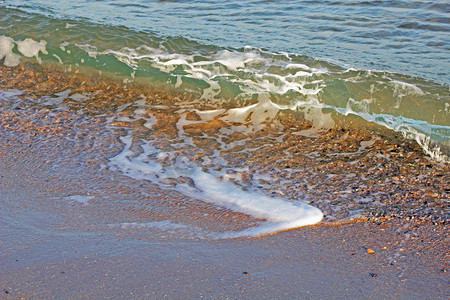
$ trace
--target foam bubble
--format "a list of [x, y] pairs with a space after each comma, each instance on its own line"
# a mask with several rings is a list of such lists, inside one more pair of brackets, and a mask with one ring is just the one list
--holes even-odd
[[17, 42], [16, 43], [18, 47], [19, 52], [20, 52], [26, 57], [38, 57], [39, 52], [41, 52], [45, 54], [49, 54], [46, 50], [47, 41], [42, 40], [39, 42], [33, 40], [29, 38], [25, 39], [25, 40]]
[[14, 41], [12, 38], [4, 36], [0, 36], [0, 60], [4, 58], [4, 60], [3, 64], [8, 67], [12, 67], [17, 66], [20, 62], [20, 56], [12, 52], [12, 50], [14, 47]]
[[394, 87], [394, 95], [401, 97], [408, 95], [424, 95], [424, 93], [420, 88], [413, 84], [408, 83], [395, 80], [392, 80], [391, 83]]
[[272, 102], [267, 94], [260, 94], [258, 99], [258, 103], [248, 106], [240, 108], [234, 108], [227, 111], [225, 115], [222, 119], [228, 122], [233, 122], [245, 124], [249, 124], [252, 131], [257, 131], [259, 130], [275, 118], [280, 109], [287, 109], [287, 107], [278, 105]]
[[31, 38], [27, 38], [22, 41], [16, 41], [9, 37], [4, 36], [0, 36], [0, 59], [5, 58], [4, 63], [5, 66], [12, 67], [17, 66], [20, 62], [20, 56], [12, 52], [15, 43], [17, 45], [17, 49], [23, 56], [28, 57], [35, 57], [40, 64], [42, 60], [38, 57], [40, 51], [44, 54], [48, 54], [46, 48], [47, 42], [43, 40], [39, 42], [35, 41]]

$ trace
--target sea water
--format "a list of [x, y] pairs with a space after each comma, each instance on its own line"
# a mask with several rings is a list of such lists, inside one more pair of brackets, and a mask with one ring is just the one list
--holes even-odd
[[[364, 124], [375, 124], [417, 142], [425, 153], [436, 162], [448, 163], [450, 151], [450, 102], [449, 83], [450, 7], [446, 1], [285, 1], [281, 3], [270, 1], [106, 1], [5, 1], [0, 4], [0, 61], [9, 68], [30, 64], [58, 67], [67, 73], [98, 74], [119, 82], [126, 89], [132, 84], [173, 91], [181, 95], [189, 95], [154, 106], [148, 103], [146, 96], [118, 107], [109, 120], [110, 124], [141, 122], [148, 131], [156, 130], [156, 111], [167, 111], [175, 116], [176, 138], [171, 139], [168, 147], [160, 147], [161, 141], [137, 136], [131, 132], [118, 137], [123, 146], [122, 151], [109, 159], [108, 168], [138, 180], [147, 180], [191, 197], [264, 220], [256, 226], [230, 233], [221, 233], [223, 237], [256, 236], [316, 223], [322, 219], [322, 211], [298, 199], [286, 199], [281, 191], [275, 196], [269, 196], [263, 192], [275, 183], [263, 172], [255, 172], [252, 176], [267, 185], [248, 184], [241, 176], [249, 169], [230, 167], [225, 153], [247, 154], [269, 144], [283, 143], [287, 136], [316, 138], [335, 127], [349, 116], [355, 117]], [[277, 119], [280, 112], [293, 112], [312, 125], [308, 128], [288, 133]], [[90, 95], [74, 95], [67, 91], [61, 91], [41, 100], [41, 104], [56, 110], [65, 110], [63, 98], [81, 101]], [[198, 135], [214, 140], [215, 144], [200, 161], [192, 159], [191, 154], [199, 149]], [[253, 146], [256, 134], [268, 127], [280, 133], [259, 138], [265, 144]], [[191, 131], [203, 124], [218, 126], [213, 133]], [[362, 141], [357, 153], [361, 153], [377, 140]], [[2, 98], [17, 97], [19, 93], [9, 90], [2, 93]], [[313, 157], [320, 154], [311, 152], [304, 154]]]

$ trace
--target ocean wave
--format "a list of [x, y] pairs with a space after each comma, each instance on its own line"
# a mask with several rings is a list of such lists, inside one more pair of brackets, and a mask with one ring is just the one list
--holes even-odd
[[[315, 127], [321, 128], [324, 117], [316, 117], [320, 114], [325, 117], [331, 110], [335, 116], [356, 115], [365, 120], [401, 133], [407, 138], [414, 139], [423, 147], [424, 151], [436, 160], [448, 161], [450, 144], [449, 86], [420, 78], [383, 71], [364, 70], [344, 67], [337, 64], [294, 53], [284, 52], [274, 52], [250, 46], [237, 49], [204, 44], [181, 37], [162, 37], [121, 27], [108, 26], [76, 21], [47, 19], [40, 26], [45, 35], [37, 39], [31, 29], [18, 33], [12, 29], [0, 36], [0, 59], [5, 66], [15, 67], [22, 61], [57, 65], [68, 72], [92, 71], [115, 77], [125, 85], [130, 83], [163, 85], [181, 92], [194, 94], [200, 100], [209, 101], [225, 108], [249, 104], [262, 95], [267, 95], [275, 105], [304, 114], [307, 120], [316, 120]], [[92, 30], [98, 34], [87, 34]], [[7, 20], [14, 18], [8, 15]]]

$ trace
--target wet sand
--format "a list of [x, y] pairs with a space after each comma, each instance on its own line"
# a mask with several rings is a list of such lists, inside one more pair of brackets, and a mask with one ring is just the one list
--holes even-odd
[[[280, 191], [291, 199], [308, 195], [307, 201], [321, 209], [326, 216], [322, 224], [292, 230], [254, 239], [213, 240], [203, 236], [200, 232], [238, 230], [257, 221], [246, 215], [217, 207], [145, 181], [138, 181], [107, 168], [109, 158], [117, 154], [123, 146], [117, 138], [124, 132], [132, 130], [133, 134], [159, 139], [163, 149], [166, 138], [177, 134], [173, 110], [151, 110], [158, 122], [149, 134], [141, 121], [107, 123], [108, 116], [120, 106], [138, 98], [139, 92], [115, 87], [104, 82], [85, 82], [75, 76], [69, 80], [66, 75], [55, 72], [40, 73], [27, 69], [3, 69], [2, 73], [5, 88], [17, 88], [28, 92], [19, 103], [1, 102], [0, 135], [0, 224], [2, 228], [0, 254], [2, 297], [13, 299], [24, 297], [53, 298], [200, 298], [389, 298], [442, 299], [450, 296], [448, 270], [449, 249], [448, 232], [448, 164], [436, 163], [427, 158], [416, 144], [382, 132], [365, 131], [355, 125], [359, 120], [347, 120], [317, 139], [291, 134], [308, 128], [312, 125], [289, 114], [278, 115], [278, 124], [286, 128], [281, 142], [262, 147], [254, 153], [223, 152], [231, 166], [248, 166], [250, 171], [242, 176], [252, 185], [252, 171], [265, 171], [274, 178], [290, 178], [289, 186], [280, 181], [272, 190], [260, 183], [265, 192]], [[207, 152], [215, 143], [218, 121], [184, 128], [196, 141], [193, 159]], [[74, 94], [104, 91], [82, 101], [69, 99], [55, 108], [38, 102], [47, 95], [68, 89]], [[269, 139], [280, 139], [276, 126], [253, 133], [250, 139], [257, 146], [265, 145]], [[123, 221], [129, 224], [168, 220], [189, 225], [185, 228], [166, 228], [123, 226]], [[146, 100], [153, 105], [170, 104], [172, 98], [159, 96]], [[201, 137], [194, 135], [199, 131], [209, 134]], [[229, 142], [243, 137], [232, 135]], [[125, 117], [133, 111], [118, 112]], [[297, 153], [314, 153], [308, 156]]]
[[[139, 188], [134, 180], [106, 171], [100, 179], [98, 171], [82, 165], [73, 172], [76, 159], [65, 156], [65, 167], [52, 168], [47, 151], [58, 146], [58, 139], [47, 139], [47, 145], [40, 147], [29, 146], [34, 140], [25, 140], [19, 134], [20, 140], [14, 140], [9, 134], [7, 143], [2, 137], [1, 150], [1, 243], [0, 254], [2, 299], [32, 298], [163, 298], [180, 299], [205, 297], [210, 298], [283, 298], [287, 299], [356, 298], [445, 299], [449, 294], [449, 270], [448, 226], [444, 224], [420, 223], [404, 219], [393, 219], [382, 222], [352, 222], [340, 225], [320, 225], [296, 229], [256, 239], [209, 240], [179, 236], [174, 233], [163, 236], [156, 230], [110, 229], [101, 228], [98, 224], [125, 214], [127, 207], [113, 209], [108, 205], [102, 208], [102, 200], [111, 199], [123, 190], [119, 197], [125, 202], [133, 191], [124, 191], [125, 185], [130, 189]], [[65, 197], [74, 193], [94, 196], [87, 204], [72, 202]], [[146, 190], [158, 198], [171, 197], [162, 191], [147, 185]]]

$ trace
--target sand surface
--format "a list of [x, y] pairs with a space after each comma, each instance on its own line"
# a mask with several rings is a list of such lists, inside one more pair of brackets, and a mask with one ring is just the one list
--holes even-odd
[[[196, 120], [195, 110], [176, 115], [176, 105], [169, 109], [152, 108], [151, 113], [158, 121], [150, 132], [143, 120], [127, 121], [136, 117], [130, 104], [140, 99], [140, 91], [111, 85], [106, 81], [86, 80], [56, 72], [47, 73], [25, 68], [10, 69], [2, 67], [0, 81], [6, 89], [19, 89], [26, 92], [15, 100], [0, 97], [0, 297], [5, 299], [34, 298], [148, 298], [190, 299], [195, 298], [294, 299], [353, 298], [448, 299], [450, 292], [449, 276], [448, 165], [431, 161], [416, 144], [350, 126], [358, 120], [349, 120], [317, 139], [293, 134], [312, 126], [288, 114], [280, 114], [273, 124], [248, 136], [239, 134], [217, 137], [218, 130], [228, 125], [219, 120], [183, 127], [195, 143], [184, 149], [195, 160], [219, 145], [217, 141], [232, 143], [248, 137], [248, 143], [222, 152], [232, 167], [246, 166], [250, 172], [239, 174], [244, 184], [263, 186], [266, 193], [280, 191], [291, 200], [307, 195], [310, 202], [324, 211], [325, 217], [321, 224], [292, 230], [258, 238], [216, 239], [209, 233], [241, 230], [259, 221], [247, 215], [218, 207], [200, 199], [192, 199], [170, 188], [164, 188], [146, 180], [136, 180], [108, 168], [109, 159], [120, 152], [124, 145], [118, 139], [129, 132], [158, 142], [163, 150], [167, 140], [177, 135], [177, 119]], [[172, 105], [176, 98], [150, 94], [146, 102], [155, 105]], [[265, 172], [275, 179], [271, 184], [252, 181], [251, 171]], [[259, 150], [243, 155], [240, 148], [254, 147]], [[289, 178], [286, 184], [276, 180]]]
[[[209, 240], [196, 237], [195, 233], [186, 231], [112, 227], [105, 226], [125, 220], [142, 221], [147, 217], [156, 218], [150, 204], [137, 204], [142, 189], [156, 201], [183, 201], [183, 197], [173, 192], [162, 190], [150, 183], [146, 184], [101, 167], [107, 157], [119, 151], [121, 146], [117, 141], [109, 140], [107, 134], [93, 137], [88, 134], [95, 122], [91, 122], [90, 129], [80, 126], [72, 135], [22, 130], [3, 127], [0, 136], [0, 228], [0, 283], [1, 297], [6, 299], [31, 298], [151, 298], [188, 299], [205, 297], [217, 299], [226, 298], [253, 299], [257, 298], [306, 299], [330, 298], [343, 299], [354, 298], [445, 299], [450, 295], [448, 225], [395, 218], [381, 222], [351, 222], [339, 225], [320, 225], [296, 229], [256, 239]], [[224, 228], [243, 217], [230, 216], [223, 221]], [[212, 219], [205, 226], [213, 230], [221, 219]], [[174, 218], [183, 219], [183, 211], [179, 210]]]

